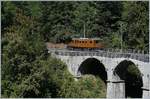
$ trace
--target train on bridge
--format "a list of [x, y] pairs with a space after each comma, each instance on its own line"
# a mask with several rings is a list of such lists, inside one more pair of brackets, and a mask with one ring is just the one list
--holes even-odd
[[95, 38], [74, 38], [71, 40], [72, 41], [66, 44], [62, 43], [49, 43], [51, 42], [47, 43], [47, 47], [49, 48], [53, 48], [68, 49], [103, 49], [104, 48], [104, 44], [101, 42], [99, 42], [99, 39]]

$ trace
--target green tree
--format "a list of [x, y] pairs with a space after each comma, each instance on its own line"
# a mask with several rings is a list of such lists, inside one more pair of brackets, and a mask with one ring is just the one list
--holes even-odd
[[89, 36], [91, 35], [95, 24], [94, 24], [96, 13], [97, 15], [97, 9], [95, 7], [91, 6], [90, 7], [91, 2], [78, 2], [78, 5], [77, 5], [75, 10], [73, 11], [74, 17], [75, 17], [73, 21], [73, 25], [77, 33], [80, 34], [80, 37], [83, 37], [84, 29], [84, 25], [85, 27], [85, 32], [87, 37], [91, 37]]
[[90, 75], [85, 75], [85, 77], [84, 75], [82, 79], [81, 77], [78, 81], [75, 81], [77, 82], [71, 81], [68, 83], [64, 83], [62, 87], [60, 92], [60, 96], [62, 97], [69, 98], [67, 97], [80, 98], [102, 98], [106, 97], [106, 86], [104, 82], [98, 77], [97, 77]]
[[[13, 19], [15, 15], [16, 11], [16, 8], [14, 4], [13, 4], [9, 1], [7, 2], [2, 2], [1, 6], [2, 4], [1, 11], [2, 13], [1, 18], [2, 22], [1, 20], [2, 24], [1, 22], [2, 26], [2, 33], [4, 32], [5, 28], [9, 26], [13, 23]], [[2, 34], [2, 35], [3, 35], [4, 34]]]
[[[70, 35], [70, 33], [74, 33], [73, 29], [72, 28], [72, 22], [73, 18], [72, 11], [74, 8], [73, 4], [75, 3], [72, 2], [41, 2], [42, 15], [40, 21], [41, 19], [41, 35], [42, 33], [45, 41], [57, 42], [61, 42], [64, 40], [61, 40], [67, 37], [68, 39], [67, 35]], [[63, 37], [62, 35], [63, 33]]]
[[34, 18], [27, 16], [23, 14], [21, 9], [18, 10], [13, 20], [14, 23], [11, 27], [7, 28], [7, 32], [4, 35], [2, 39], [2, 91], [2, 97], [59, 97], [58, 94], [58, 90], [59, 90], [64, 78], [62, 77], [69, 77], [70, 74], [67, 71], [66, 65], [65, 65], [59, 60], [52, 58], [51, 58], [47, 56], [47, 52], [45, 52], [45, 45], [40, 35], [39, 31], [38, 24], [34, 19]]
[[124, 32], [124, 40], [126, 44], [127, 47], [130, 48], [134, 48], [142, 50], [148, 51], [148, 36], [149, 32], [148, 27], [148, 2], [146, 1], [137, 1], [135, 2], [124, 2], [123, 5], [123, 9], [124, 9], [122, 13], [122, 18], [126, 25], [127, 30], [122, 32]]

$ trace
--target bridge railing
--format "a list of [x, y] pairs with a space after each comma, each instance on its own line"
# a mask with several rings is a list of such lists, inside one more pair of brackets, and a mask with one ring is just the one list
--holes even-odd
[[150, 52], [142, 50], [130, 49], [113, 49], [109, 48], [107, 49], [103, 49], [106, 51], [111, 52], [115, 52], [128, 53], [133, 53], [144, 54], [148, 54]]
[[149, 54], [139, 53], [129, 53], [129, 51], [125, 52], [125, 50], [123, 54], [123, 51], [119, 52], [121, 51], [106, 50], [95, 50], [91, 51], [90, 49], [90, 51], [86, 50], [82, 51], [69, 50], [63, 49], [65, 50], [61, 49], [50, 49], [51, 52], [52, 50], [55, 54], [65, 56], [99, 56], [103, 57], [116, 58], [129, 58], [134, 59], [145, 62], [149, 62]]
[[134, 53], [143, 54], [147, 54], [150, 52], [142, 50], [130, 49], [118, 49], [106, 48], [104, 49], [98, 48], [93, 50], [91, 49], [70, 49], [68, 50], [75, 51], [100, 51], [113, 52], [127, 53]]
[[115, 48], [117, 49], [109, 48], [101, 49], [103, 48], [98, 48], [91, 50], [93, 49], [75, 49], [71, 48], [73, 49], [70, 48], [69, 50], [68, 49], [56, 48], [46, 48], [49, 50], [61, 50], [75, 51], [100, 51], [111, 52], [115, 52], [119, 53], [117, 52], [122, 53], [130, 53], [134, 54], [132, 53], [137, 54], [137, 53], [140, 54], [149, 54], [149, 51], [140, 50], [132, 49], [119, 49]]

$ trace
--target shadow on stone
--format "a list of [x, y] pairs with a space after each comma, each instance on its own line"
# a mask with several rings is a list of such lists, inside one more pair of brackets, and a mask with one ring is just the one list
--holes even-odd
[[125, 60], [120, 63], [118, 65], [115, 69], [114, 73], [116, 73], [120, 78], [121, 79], [125, 81], [125, 95], [126, 97], [137, 98], [142, 98], [142, 89], [143, 83], [141, 74], [138, 68], [134, 63], [130, 61]]
[[89, 58], [87, 59], [81, 63], [81, 64], [78, 70], [81, 74], [81, 75], [88, 74], [92, 74], [96, 76], [99, 76], [105, 83], [106, 85], [107, 75], [107, 71], [106, 73], [105, 68], [103, 64], [98, 60], [94, 58]]

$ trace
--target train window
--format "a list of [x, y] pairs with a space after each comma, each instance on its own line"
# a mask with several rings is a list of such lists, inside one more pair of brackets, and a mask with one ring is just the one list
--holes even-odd
[[84, 42], [87, 43], [87, 41]]
[[84, 43], [84, 41], [81, 42]]
[[92, 43], [92, 41], [89, 42]]
[[80, 42], [81, 44], [81, 41]]

